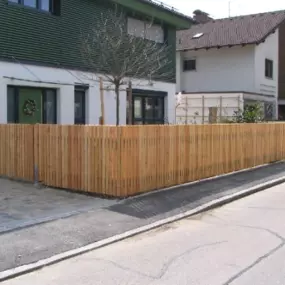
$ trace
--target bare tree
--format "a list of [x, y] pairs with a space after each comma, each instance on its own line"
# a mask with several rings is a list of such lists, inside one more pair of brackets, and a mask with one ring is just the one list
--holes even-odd
[[[94, 21], [94, 25], [89, 33], [83, 37], [82, 48], [82, 55], [87, 64], [91, 67], [93, 73], [103, 78], [104, 82], [108, 82], [114, 89], [116, 97], [116, 124], [119, 125], [120, 118], [119, 113], [120, 100], [119, 95], [121, 86], [126, 85], [134, 79], [147, 79], [149, 80], [163, 78], [169, 78], [174, 75], [173, 68], [168, 68], [171, 61], [170, 49], [168, 43], [159, 43], [150, 39], [149, 41], [146, 33], [138, 36], [133, 33], [128, 32], [127, 16], [123, 12], [116, 9], [103, 12], [100, 17]], [[129, 108], [132, 108], [130, 100], [129, 103]]]

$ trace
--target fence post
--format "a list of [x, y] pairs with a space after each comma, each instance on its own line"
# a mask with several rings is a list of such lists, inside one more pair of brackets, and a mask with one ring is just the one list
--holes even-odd
[[219, 120], [221, 124], [222, 118], [222, 107], [223, 109], [222, 103], [222, 99], [223, 101], [222, 96], [220, 96], [220, 111], [219, 118], [220, 116]]
[[105, 123], [105, 114], [104, 97], [104, 93], [103, 80], [100, 76], [100, 94], [101, 112], [101, 116], [99, 120], [99, 124], [102, 125], [106, 124]]
[[38, 169], [39, 161], [39, 125], [37, 124], [32, 126], [33, 128], [33, 156], [34, 174], [34, 186], [36, 186], [37, 187], [39, 183], [39, 167]]
[[118, 149], [117, 162], [117, 190], [116, 192], [118, 197], [122, 197], [126, 195], [124, 190], [122, 186], [122, 170], [123, 172], [122, 165], [122, 128], [117, 126], [116, 128], [117, 136], [117, 145]]
[[205, 120], [205, 109], [204, 111], [205, 105], [205, 98], [203, 94], [202, 99], [202, 124], [204, 124]]
[[186, 96], [186, 109], [185, 107], [186, 111], [186, 115], [185, 124], [188, 124], [188, 99], [189, 99], [187, 95]]

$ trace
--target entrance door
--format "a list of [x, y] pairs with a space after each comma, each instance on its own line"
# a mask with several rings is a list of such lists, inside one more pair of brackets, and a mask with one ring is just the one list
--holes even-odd
[[160, 96], [141, 96], [135, 95], [133, 98], [133, 120], [134, 124], [138, 125], [147, 124], [164, 124], [164, 97]]
[[19, 108], [18, 112], [19, 123], [24, 124], [31, 124], [42, 123], [42, 90], [29, 88], [20, 88], [19, 91]]

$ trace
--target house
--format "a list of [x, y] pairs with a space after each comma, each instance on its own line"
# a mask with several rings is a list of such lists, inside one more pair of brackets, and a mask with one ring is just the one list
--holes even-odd
[[[260, 102], [264, 108], [264, 114], [267, 119], [277, 119], [279, 104], [279, 114], [285, 114], [285, 11], [281, 11], [213, 20], [201, 11], [197, 10], [199, 15], [195, 15], [194, 19], [202, 19], [203, 21], [184, 31], [179, 31], [177, 37], [177, 59], [176, 63], [177, 73], [177, 92], [185, 93], [183, 107], [179, 112], [180, 119], [185, 117], [185, 98], [188, 98], [188, 104], [191, 104], [191, 98], [195, 97], [195, 105], [191, 110], [204, 114], [206, 122], [213, 112], [217, 118], [231, 117], [235, 111], [247, 104], [254, 102]], [[190, 111], [189, 117], [194, 117]]]
[[[139, 78], [141, 84], [137, 87], [134, 83], [133, 100], [136, 111], [135, 123], [139, 124], [154, 123], [163, 123], [166, 116], [170, 121], [174, 120], [173, 106], [175, 98], [175, 43], [177, 30], [189, 28], [192, 20], [172, 8], [151, 0], [28, 0], [0, 0], [0, 123], [21, 123], [98, 124], [101, 113], [100, 108], [100, 93], [98, 84], [88, 79], [90, 67], [81, 57], [81, 36], [88, 33], [92, 27], [94, 18], [101, 16], [109, 9], [114, 9], [115, 4], [125, 11], [128, 28], [134, 23], [143, 30], [151, 27], [147, 23], [151, 21], [159, 34], [159, 39], [167, 42], [171, 49], [169, 56], [173, 62], [169, 70], [174, 72], [171, 80], [166, 78], [159, 81], [154, 81], [149, 84], [149, 79]], [[115, 124], [116, 119], [114, 91], [108, 89], [105, 93], [105, 122], [110, 125]], [[126, 89], [120, 90], [120, 124], [126, 124]], [[146, 108], [148, 112], [146, 117]]]

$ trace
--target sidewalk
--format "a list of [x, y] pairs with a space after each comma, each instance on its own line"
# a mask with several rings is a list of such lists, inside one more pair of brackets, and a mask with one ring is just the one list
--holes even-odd
[[120, 201], [110, 205], [102, 203], [103, 207], [99, 209], [95, 209], [65, 218], [60, 219], [11, 232], [0, 234], [0, 272], [23, 265], [32, 263], [55, 255], [64, 252], [84, 246], [95, 242], [166, 218], [195, 208], [198, 206], [213, 200], [233, 193], [237, 193], [248, 188], [279, 178], [285, 178], [285, 163], [282, 162], [252, 170], [210, 180], [190, 185], [164, 191], [160, 191], [146, 195], [135, 197]]

